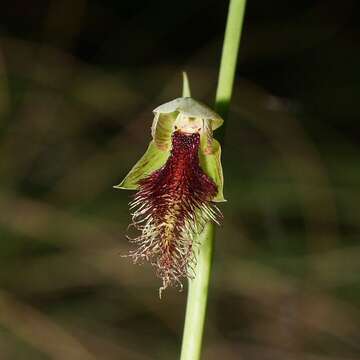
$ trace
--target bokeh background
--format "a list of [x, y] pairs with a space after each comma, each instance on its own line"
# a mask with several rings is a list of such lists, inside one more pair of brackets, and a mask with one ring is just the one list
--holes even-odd
[[[189, 73], [194, 97], [213, 105], [228, 1], [186, 1], [15, 0], [1, 2], [0, 21], [0, 360], [83, 360], [104, 359], [147, 360], [178, 359], [187, 291], [167, 290], [162, 300], [158, 298], [159, 282], [149, 265], [136, 266], [120, 256], [130, 249], [124, 234], [129, 221], [128, 204], [130, 193], [113, 189], [144, 151], [149, 143], [153, 108], [180, 95], [182, 69]], [[217, 236], [213, 276], [204, 344], [204, 359], [301, 360], [354, 360], [360, 358], [360, 299], [359, 190], [360, 176], [358, 136], [360, 77], [360, 32], [357, 14], [359, 7], [356, 0], [271, 1], [249, 0], [247, 10], [232, 105], [226, 129], [223, 161], [227, 202], [221, 206], [226, 218]]]

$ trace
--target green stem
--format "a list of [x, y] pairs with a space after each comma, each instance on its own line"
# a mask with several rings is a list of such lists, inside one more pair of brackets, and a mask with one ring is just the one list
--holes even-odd
[[[215, 227], [213, 223], [208, 223], [205, 227], [203, 231], [199, 236], [200, 250], [195, 271], [196, 275], [194, 279], [189, 281], [188, 295], [182, 344], [181, 355], [181, 360], [199, 360], [201, 356], [202, 342], [210, 278], [212, 262], [213, 245], [215, 236]], [[215, 108], [222, 117], [226, 118], [231, 98], [234, 80], [244, 14], [246, 0], [230, 0], [227, 22], [221, 60], [220, 70], [217, 90], [216, 95]], [[190, 90], [186, 74], [184, 74], [184, 79], [183, 96], [190, 96]]]
[[212, 223], [208, 223], [201, 234], [199, 236], [199, 240], [201, 244], [201, 249], [197, 261], [196, 276], [193, 280], [189, 280], [188, 294], [182, 347], [181, 352], [181, 360], [200, 359], [201, 353], [202, 339], [206, 313], [206, 309], [211, 268], [212, 253], [215, 228]]
[[224, 118], [226, 119], [232, 94], [239, 47], [240, 43], [241, 31], [242, 31], [246, 0], [231, 0], [229, 8], [222, 53], [219, 76], [215, 102], [215, 110]]

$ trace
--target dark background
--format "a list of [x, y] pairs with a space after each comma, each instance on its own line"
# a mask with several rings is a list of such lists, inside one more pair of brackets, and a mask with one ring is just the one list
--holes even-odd
[[[181, 70], [188, 72], [194, 97], [213, 105], [228, 3], [220, 1], [93, 1], [79, 0], [27, 1], [2, 1], [0, 16], [0, 360], [85, 359], [178, 359], [187, 293], [167, 289], [162, 300], [158, 298], [159, 282], [148, 265], [136, 266], [120, 256], [130, 249], [124, 234], [130, 218], [127, 205], [130, 193], [113, 189], [144, 151], [149, 141], [153, 108], [181, 94]], [[359, 189], [360, 177], [358, 136], [360, 77], [360, 32], [357, 14], [360, 9], [356, 1], [270, 1], [250, 0], [247, 7], [232, 105], [227, 124], [223, 160], [226, 203], [221, 206], [225, 216], [224, 224], [217, 234], [213, 276], [204, 344], [204, 359], [303, 360], [354, 360], [360, 358], [360, 302]]]

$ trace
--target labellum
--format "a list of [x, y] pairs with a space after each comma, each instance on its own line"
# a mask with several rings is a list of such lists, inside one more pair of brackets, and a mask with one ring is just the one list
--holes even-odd
[[220, 144], [212, 137], [212, 132], [222, 124], [223, 120], [209, 108], [189, 97], [183, 97], [164, 104], [154, 110], [155, 115], [151, 131], [153, 139], [144, 155], [116, 188], [138, 190], [130, 204], [132, 215], [132, 225], [140, 234], [129, 240], [136, 245], [129, 255], [136, 263], [143, 260], [150, 261], [162, 281], [161, 291], [171, 285], [181, 285], [181, 280], [185, 277], [191, 278], [195, 276], [194, 268], [196, 264], [197, 238], [206, 223], [212, 221], [219, 224], [222, 216], [214, 202], [225, 201], [223, 195], [223, 177], [220, 159], [221, 153]]

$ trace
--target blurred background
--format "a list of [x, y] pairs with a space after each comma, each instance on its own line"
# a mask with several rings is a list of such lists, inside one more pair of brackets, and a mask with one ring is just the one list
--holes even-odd
[[[143, 153], [149, 141], [153, 107], [181, 95], [181, 71], [186, 70], [190, 77], [194, 97], [213, 105], [228, 1], [164, 1], [36, 0], [2, 1], [0, 17], [0, 360], [92, 359], [158, 360], [178, 359], [187, 291], [167, 290], [160, 301], [158, 297], [159, 282], [149, 265], [136, 266], [120, 256], [130, 249], [124, 234], [130, 219], [127, 204], [132, 193], [113, 189]], [[249, 0], [247, 9], [233, 100], [226, 130], [223, 161], [227, 202], [221, 206], [225, 216], [224, 224], [217, 234], [213, 276], [204, 344], [204, 359], [301, 360], [354, 360], [360, 358], [360, 298], [359, 189], [360, 177], [358, 136], [360, 77], [360, 29], [356, 14], [360, 9], [356, 0], [271, 1]]]

